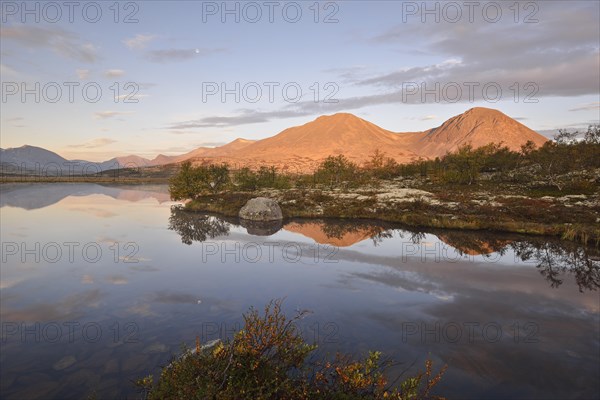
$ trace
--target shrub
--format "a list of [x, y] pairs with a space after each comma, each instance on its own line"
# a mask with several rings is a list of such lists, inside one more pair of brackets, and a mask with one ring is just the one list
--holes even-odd
[[229, 168], [227, 164], [216, 165], [216, 164], [193, 166], [190, 161], [182, 163], [180, 171], [170, 179], [169, 186], [170, 195], [172, 200], [196, 199], [200, 196], [207, 193], [216, 193], [223, 189], [229, 182]]
[[371, 158], [364, 166], [365, 171], [375, 178], [382, 179], [391, 179], [398, 176], [400, 173], [400, 165], [392, 158], [386, 157], [384, 153], [377, 149], [371, 157]]
[[379, 352], [371, 352], [363, 361], [339, 354], [331, 361], [308, 362], [308, 358], [317, 346], [305, 343], [294, 323], [305, 315], [306, 311], [298, 313], [294, 318], [288, 319], [281, 310], [282, 299], [267, 304], [262, 315], [253, 307], [244, 317], [244, 328], [236, 334], [232, 340], [219, 343], [211, 348], [202, 350], [197, 342], [195, 353], [189, 352], [164, 368], [156, 385], [150, 375], [135, 382], [145, 393], [149, 399], [216, 399], [220, 400], [247, 399], [394, 399], [418, 399], [437, 398], [429, 393], [439, 381], [446, 368], [434, 376], [431, 362], [427, 360], [425, 372], [406, 380], [392, 390], [383, 372], [384, 365]]
[[358, 166], [349, 160], [343, 155], [339, 155], [337, 156], [329, 156], [323, 161], [321, 163], [314, 174], [315, 182], [328, 185], [328, 186], [333, 187], [339, 186], [343, 183], [350, 184], [358, 184], [360, 176], [358, 172]]

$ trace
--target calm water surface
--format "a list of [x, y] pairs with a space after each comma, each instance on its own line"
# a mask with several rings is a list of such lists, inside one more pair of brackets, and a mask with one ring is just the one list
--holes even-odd
[[182, 342], [192, 346], [197, 335], [203, 341], [228, 337], [240, 327], [242, 314], [251, 306], [261, 307], [271, 299], [284, 297], [288, 313], [307, 308], [313, 312], [299, 323], [305, 338], [317, 342], [323, 355], [341, 351], [359, 355], [375, 348], [403, 363], [398, 370], [418, 371], [429, 356], [438, 367], [448, 363], [448, 370], [437, 392], [452, 398], [598, 398], [600, 394], [600, 327], [599, 309], [600, 259], [597, 251], [565, 243], [518, 236], [441, 231], [416, 232], [368, 221], [286, 221], [280, 226], [241, 226], [238, 220], [186, 213], [174, 208], [165, 186], [102, 186], [91, 184], [17, 184], [0, 186], [2, 261], [0, 273], [2, 337], [0, 395], [2, 399], [47, 398], [84, 398], [94, 392], [98, 398], [137, 398], [131, 380], [156, 372], [180, 351]]

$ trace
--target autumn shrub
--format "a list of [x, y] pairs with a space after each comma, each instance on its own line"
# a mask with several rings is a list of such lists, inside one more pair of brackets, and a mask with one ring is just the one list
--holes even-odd
[[301, 312], [289, 320], [282, 311], [282, 300], [268, 302], [262, 314], [252, 307], [244, 316], [244, 327], [231, 339], [204, 350], [197, 344], [195, 352], [186, 351], [184, 355], [164, 367], [156, 384], [152, 376], [145, 377], [136, 382], [147, 399], [213, 399], [217, 400], [250, 399], [255, 400], [278, 399], [358, 399], [421, 399], [440, 398], [432, 395], [432, 390], [442, 377], [445, 367], [437, 374], [433, 374], [431, 361], [427, 361], [425, 371], [394, 385], [390, 384], [383, 371], [390, 362], [383, 362], [379, 352], [370, 352], [365, 359], [355, 359], [349, 356], [338, 354], [331, 360], [310, 361], [317, 347], [305, 342], [295, 324], [307, 311]]

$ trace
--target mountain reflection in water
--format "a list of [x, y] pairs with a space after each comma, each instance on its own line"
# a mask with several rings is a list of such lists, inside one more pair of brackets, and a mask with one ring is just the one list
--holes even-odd
[[376, 245], [397, 235], [403, 238], [408, 236], [411, 242], [419, 246], [427, 233], [434, 233], [441, 242], [451, 247], [460, 255], [492, 257], [496, 254], [503, 255], [510, 249], [524, 262], [535, 261], [540, 274], [549, 281], [551, 287], [555, 288], [561, 285], [566, 274], [573, 275], [580, 291], [587, 290], [596, 290], [600, 288], [600, 251], [574, 243], [514, 235], [490, 234], [486, 231], [486, 238], [482, 240], [480, 232], [448, 231], [409, 231], [395, 227], [394, 224], [376, 221], [336, 220], [329, 219], [317, 220], [293, 220], [284, 224], [280, 221], [261, 222], [240, 220], [239, 218], [185, 211], [181, 206], [172, 206], [168, 229], [178, 232], [184, 244], [191, 245], [194, 241], [199, 242], [228, 236], [231, 228], [243, 226], [250, 235], [267, 236], [277, 233], [280, 229], [304, 235], [317, 243], [340, 247], [348, 247], [369, 238]]

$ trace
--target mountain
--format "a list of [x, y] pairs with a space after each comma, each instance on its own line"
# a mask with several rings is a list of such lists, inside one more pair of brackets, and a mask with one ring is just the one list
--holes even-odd
[[[352, 114], [342, 113], [320, 117], [303, 125], [286, 129], [274, 136], [256, 141], [239, 138], [225, 145], [213, 148], [201, 147], [184, 154], [173, 156], [159, 155], [152, 160], [133, 155], [115, 158], [101, 163], [90, 163], [100, 170], [130, 167], [161, 166], [191, 160], [195, 162], [227, 162], [234, 168], [245, 166], [254, 168], [273, 165], [286, 172], [309, 172], [315, 169], [326, 156], [342, 154], [360, 165], [368, 160], [377, 149], [401, 163], [411, 162], [420, 158], [431, 159], [445, 155], [463, 145], [470, 144], [476, 148], [492, 143], [501, 143], [516, 151], [529, 140], [539, 147], [548, 139], [499, 111], [492, 109], [477, 107], [451, 118], [438, 127], [426, 131], [397, 133], [382, 128]], [[31, 145], [16, 149], [1, 150], [0, 159], [2, 163], [33, 166], [37, 163], [43, 165], [53, 162], [61, 165], [68, 161], [57, 154]]]
[[414, 151], [429, 158], [441, 157], [447, 153], [453, 151], [466, 144], [470, 144], [475, 148], [481, 147], [491, 143], [497, 143], [501, 142], [512, 150], [517, 151], [528, 141], [532, 141], [537, 146], [543, 145], [548, 139], [499, 111], [492, 109], [477, 107], [469, 110], [444, 122], [441, 126], [424, 132], [420, 135], [413, 135], [409, 147]]
[[16, 169], [39, 170], [47, 166], [54, 165], [62, 167], [68, 162], [68, 160], [51, 151], [38, 147], [25, 145], [17, 148], [0, 149], [0, 161], [3, 165], [3, 170], [8, 171], [11, 169]]
[[405, 162], [417, 159], [418, 155], [398, 145], [398, 135], [360, 118], [348, 113], [340, 113], [329, 116], [322, 116], [308, 123], [301, 126], [289, 128], [272, 137], [260, 140], [245, 147], [241, 153], [231, 154], [252, 163], [260, 165], [264, 164], [282, 166], [292, 166], [303, 167], [307, 165], [315, 165], [329, 155], [335, 155], [344, 154], [351, 160], [360, 164], [367, 160], [376, 149], [385, 150], [389, 156]]
[[196, 157], [205, 161], [220, 162], [253, 167], [264, 165], [274, 165], [285, 171], [307, 172], [313, 170], [326, 156], [343, 154], [352, 161], [361, 164], [368, 160], [377, 149], [401, 163], [411, 162], [420, 158], [431, 159], [456, 150], [463, 145], [470, 144], [476, 148], [492, 143], [501, 143], [513, 150], [519, 150], [528, 140], [541, 147], [548, 139], [497, 110], [479, 107], [469, 110], [444, 122], [441, 126], [426, 131], [398, 133], [387, 130], [351, 114], [343, 113], [320, 117], [303, 125], [286, 129], [275, 136], [247, 144], [243, 149], [219, 152], [228, 145], [199, 153]]
[[24, 173], [31, 172], [51, 176], [57, 175], [59, 171], [63, 176], [70, 175], [77, 175], [83, 173], [94, 173], [118, 168], [137, 167], [142, 167], [151, 165], [150, 160], [134, 155], [113, 158], [103, 162], [94, 162], [83, 160], [69, 160], [51, 151], [35, 146], [25, 145], [17, 148], [0, 149], [0, 161], [3, 173]]
[[149, 161], [150, 165], [163, 165], [173, 163], [178, 163], [187, 160], [217, 158], [230, 156], [255, 142], [255, 141], [239, 138], [227, 144], [217, 147], [212, 148], [208, 147], [200, 147], [187, 153], [177, 156], [171, 156], [159, 155], [153, 160]]

